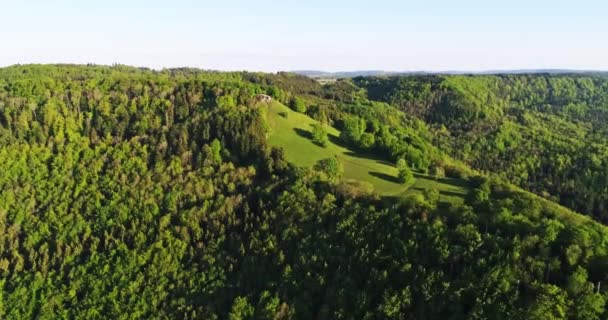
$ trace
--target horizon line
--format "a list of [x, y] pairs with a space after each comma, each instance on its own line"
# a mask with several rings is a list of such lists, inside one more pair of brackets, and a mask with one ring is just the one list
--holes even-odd
[[417, 74], [490, 74], [513, 73], [608, 73], [608, 69], [576, 68], [561, 67], [519, 68], [503, 68], [475, 70], [467, 69], [443, 69], [439, 70], [425, 69], [396, 70], [384, 69], [367, 69], [361, 68], [348, 70], [328, 71], [321, 69], [300, 68], [296, 69], [269, 71], [249, 69], [227, 69], [207, 68], [199, 66], [190, 66], [186, 65], [180, 66], [169, 66], [157, 67], [128, 64], [117, 62], [111, 64], [90, 62], [83, 63], [75, 62], [46, 62], [42, 63], [34, 62], [28, 62], [26, 63], [16, 63], [0, 65], [0, 68], [8, 68], [18, 66], [91, 66], [110, 67], [123, 66], [156, 71], [184, 69], [194, 69], [204, 71], [223, 72], [279, 73], [283, 72], [301, 74], [311, 76], [304, 73], [313, 73], [330, 75], [334, 75], [356, 73], [372, 73], [382, 75]]

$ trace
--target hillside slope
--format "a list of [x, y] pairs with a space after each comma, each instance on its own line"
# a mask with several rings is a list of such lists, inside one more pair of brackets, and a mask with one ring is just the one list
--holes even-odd
[[326, 148], [316, 145], [308, 137], [311, 131], [311, 126], [317, 121], [303, 114], [293, 111], [284, 105], [275, 101], [261, 106], [267, 108], [267, 118], [270, 129], [269, 142], [273, 145], [283, 148], [287, 156], [288, 160], [300, 166], [311, 166], [321, 159], [336, 155], [344, 167], [344, 179], [349, 179], [367, 182], [373, 185], [375, 191], [382, 196], [402, 196], [412, 192], [419, 192], [427, 188], [433, 188], [439, 191], [443, 201], [454, 203], [462, 203], [467, 190], [465, 181], [451, 178], [436, 179], [421, 173], [415, 173], [415, 180], [413, 184], [405, 185], [396, 180], [397, 170], [394, 165], [374, 155], [350, 149], [342, 145], [339, 141], [340, 132], [333, 127], [327, 126], [330, 143]]
[[[444, 154], [445, 145], [431, 146], [433, 134], [421, 121], [412, 121], [407, 114], [382, 103], [370, 103], [357, 94], [350, 102], [340, 102], [355, 87], [344, 85], [309, 100], [305, 82], [290, 75], [205, 72], [184, 69], [159, 72], [126, 67], [66, 66], [18, 66], [0, 69], [0, 309], [0, 319], [404, 319], [606, 319], [608, 315], [608, 230], [599, 223], [517, 188], [502, 178], [471, 170]], [[464, 205], [443, 206], [434, 192], [393, 201], [389, 195], [412, 194], [426, 183], [439, 183], [419, 177], [410, 189], [392, 182], [395, 159], [406, 159], [412, 168], [467, 179], [469, 186]], [[316, 172], [294, 168], [289, 162], [305, 166], [334, 154], [345, 163], [345, 178], [370, 182], [388, 199], [376, 199]], [[327, 149], [317, 148], [307, 137], [312, 119], [321, 119], [339, 129], [350, 147], [345, 149], [336, 138], [339, 132], [330, 128], [333, 142]], [[283, 104], [254, 105], [263, 92], [282, 103], [306, 99], [308, 117], [288, 110]], [[357, 132], [378, 138], [366, 148], [361, 139], [349, 139]], [[437, 189], [447, 188], [452, 180], [442, 180]], [[352, 148], [376, 154], [376, 159]], [[283, 146], [284, 153], [271, 146]]]
[[435, 76], [363, 77], [354, 79], [357, 89], [366, 92], [369, 99], [387, 103], [420, 120], [435, 130], [433, 145], [441, 146], [441, 150], [476, 170], [493, 173], [526, 190], [530, 191], [608, 224], [608, 143], [606, 139], [608, 128], [608, 82], [604, 77], [588, 74], [555, 75], [543, 74], [523, 74], [519, 75], [480, 76]]

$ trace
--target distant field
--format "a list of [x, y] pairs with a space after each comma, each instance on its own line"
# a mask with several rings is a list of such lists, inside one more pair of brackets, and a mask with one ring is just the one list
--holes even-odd
[[[267, 116], [270, 128], [269, 144], [283, 148], [289, 161], [300, 166], [313, 166], [318, 160], [336, 155], [344, 167], [344, 179], [351, 179], [369, 182], [374, 186], [376, 192], [382, 196], [402, 196], [412, 192], [419, 192], [427, 188], [435, 188], [441, 193], [442, 201], [457, 203], [461, 203], [467, 191], [465, 182], [457, 179], [442, 179], [438, 180], [422, 174], [415, 173], [415, 181], [413, 185], [406, 186], [396, 181], [397, 169], [391, 164], [376, 156], [355, 151], [340, 145], [338, 139], [340, 132], [332, 127], [327, 127], [330, 138], [330, 143], [327, 148], [316, 145], [307, 137], [315, 120], [303, 114], [295, 112], [280, 103], [274, 101], [267, 104], [268, 108]], [[286, 117], [280, 114], [286, 114]]]
[[319, 83], [323, 85], [328, 84], [335, 83], [337, 80], [337, 78], [316, 78], [315, 80], [319, 82]]

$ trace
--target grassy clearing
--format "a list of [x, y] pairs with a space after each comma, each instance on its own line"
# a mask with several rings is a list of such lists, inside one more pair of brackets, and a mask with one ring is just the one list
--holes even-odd
[[390, 163], [374, 155], [351, 150], [340, 144], [338, 137], [340, 132], [334, 128], [327, 126], [330, 143], [326, 148], [317, 145], [310, 140], [311, 125], [317, 121], [303, 114], [295, 112], [280, 103], [274, 101], [267, 104], [267, 117], [270, 129], [269, 140], [270, 144], [283, 148], [289, 161], [300, 166], [313, 166], [318, 160], [336, 155], [345, 168], [343, 178], [368, 182], [373, 185], [376, 192], [382, 196], [394, 197], [406, 195], [412, 192], [420, 192], [426, 188], [435, 188], [440, 192], [442, 201], [456, 203], [461, 203], [467, 191], [465, 182], [457, 179], [437, 179], [415, 172], [415, 183], [408, 185], [403, 185], [397, 181], [397, 169]]

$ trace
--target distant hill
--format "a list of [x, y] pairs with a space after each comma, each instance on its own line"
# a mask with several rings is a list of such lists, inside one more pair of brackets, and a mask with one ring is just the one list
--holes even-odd
[[299, 70], [297, 71], [291, 71], [294, 73], [314, 78], [344, 78], [362, 76], [374, 76], [385, 75], [400, 74], [397, 72], [393, 72], [378, 70], [371, 70], [353, 71], [333, 72], [329, 72], [314, 70]]
[[374, 70], [346, 71], [330, 72], [315, 70], [301, 70], [291, 71], [291, 72], [313, 78], [349, 78], [363, 76], [387, 76], [410, 75], [431, 75], [435, 74], [458, 75], [463, 75], [467, 74], [480, 75], [511, 74], [591, 74], [604, 76], [608, 76], [608, 71], [592, 70], [557, 69], [556, 69], [515, 69], [511, 70], [498, 70], [476, 71], [460, 71], [456, 70], [436, 71], [396, 71]]

